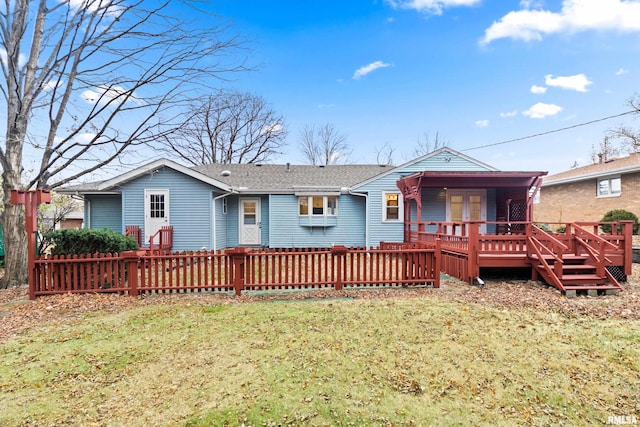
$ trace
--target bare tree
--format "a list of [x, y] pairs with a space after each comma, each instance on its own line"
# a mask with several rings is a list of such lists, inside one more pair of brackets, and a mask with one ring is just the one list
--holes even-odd
[[313, 126], [306, 125], [300, 133], [299, 138], [299, 147], [308, 163], [314, 165], [328, 165], [346, 162], [351, 152], [345, 135], [337, 131], [332, 124], [327, 123], [317, 128]]
[[422, 156], [443, 147], [449, 146], [449, 141], [441, 137], [437, 130], [433, 139], [428, 132], [424, 132], [422, 136], [418, 138], [416, 146], [413, 151], [413, 156], [418, 157]]
[[376, 155], [376, 160], [377, 164], [382, 165], [388, 166], [393, 165], [393, 157], [395, 152], [395, 148], [388, 143], [384, 143], [382, 147], [375, 147]]
[[[24, 227], [21, 207], [10, 204], [10, 190], [20, 188], [55, 188], [122, 159], [124, 154], [141, 153], [146, 144], [152, 144], [163, 135], [174, 131], [180, 124], [176, 119], [200, 92], [227, 73], [244, 69], [243, 63], [230, 54], [243, 45], [239, 37], [227, 36], [227, 28], [208, 24], [209, 28], [197, 28], [193, 22], [182, 22], [170, 8], [181, 2], [139, 0], [17, 0], [5, 1], [0, 10], [0, 63], [3, 77], [0, 88], [7, 109], [0, 109], [4, 115], [4, 147], [0, 147], [0, 163], [3, 169], [4, 209], [2, 220], [5, 242], [5, 274], [0, 286], [24, 283], [26, 276], [26, 251]], [[33, 174], [26, 176], [23, 155], [27, 153], [32, 160]], [[201, 22], [218, 22], [213, 16]]]
[[[624, 153], [636, 153], [640, 152], [640, 131], [624, 125], [619, 126], [608, 130], [606, 134], [608, 137], [618, 142], [620, 151]], [[628, 100], [627, 103], [635, 112], [636, 116], [640, 114], [640, 95], [636, 95]]]
[[620, 149], [625, 153], [636, 153], [640, 152], [640, 131], [631, 128], [627, 126], [622, 125], [616, 128], [612, 129], [607, 132], [608, 136], [613, 139], [619, 141], [620, 145]]
[[47, 238], [47, 234], [54, 231], [70, 214], [81, 209], [81, 204], [70, 196], [53, 193], [50, 204], [45, 204], [40, 206], [37, 213], [37, 227], [39, 232], [38, 241], [38, 246], [41, 254], [46, 252], [52, 242]]
[[164, 144], [168, 152], [181, 158], [194, 166], [213, 163], [256, 163], [266, 161], [275, 154], [280, 154], [285, 143], [286, 131], [283, 117], [275, 113], [262, 97], [246, 93], [220, 91], [216, 94], [208, 96], [192, 109], [184, 124], [173, 134], [163, 136]]
[[620, 150], [615, 145], [610, 142], [608, 137], [605, 136], [603, 140], [599, 145], [597, 149], [593, 144], [592, 147], [591, 160], [593, 164], [602, 163], [606, 162], [614, 158], [620, 154]]

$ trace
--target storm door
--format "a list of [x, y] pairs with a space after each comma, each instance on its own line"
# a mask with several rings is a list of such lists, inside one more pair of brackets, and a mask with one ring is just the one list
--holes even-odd
[[261, 245], [261, 230], [260, 207], [260, 198], [246, 198], [244, 199], [240, 199], [239, 222], [239, 241], [240, 245]]
[[144, 242], [148, 242], [150, 237], [156, 233], [162, 226], [169, 225], [169, 190], [153, 190], [147, 189], [145, 192], [145, 205], [144, 209], [145, 221], [144, 229], [145, 235]]

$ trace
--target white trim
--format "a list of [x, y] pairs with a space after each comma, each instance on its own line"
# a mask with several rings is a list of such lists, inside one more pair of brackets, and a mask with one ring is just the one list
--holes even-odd
[[[150, 237], [158, 231], [162, 225], [156, 225], [161, 223], [165, 225], [170, 225], [170, 189], [144, 189], [144, 241], [148, 242]], [[160, 218], [153, 220], [150, 214], [150, 207], [148, 197], [155, 194], [162, 194], [164, 197], [164, 204], [163, 208], [164, 216]], [[152, 223], [154, 226], [150, 227]]]
[[[302, 195], [298, 195], [297, 211], [298, 217], [337, 217], [339, 214], [339, 195], [333, 194], [325, 195], [327, 194], [317, 194], [309, 195], [306, 194]], [[323, 202], [323, 214], [313, 214], [313, 198], [322, 196]], [[328, 200], [332, 197], [336, 199], [335, 213], [332, 214], [328, 213], [329, 209]], [[300, 200], [307, 199], [307, 204], [308, 214], [300, 214]]]
[[[622, 179], [620, 175], [610, 175], [608, 176], [603, 176], [596, 179], [596, 198], [605, 198], [620, 197], [622, 194]], [[608, 181], [609, 194], [600, 194], [600, 181]], [[611, 181], [617, 179], [620, 181], [620, 191], [616, 193], [612, 193], [611, 190], [612, 186], [611, 185]]]
[[[404, 223], [404, 207], [403, 205], [404, 199], [401, 192], [399, 191], [382, 191], [381, 195], [382, 201], [382, 217], [381, 219], [383, 223]], [[394, 194], [398, 196], [398, 219], [387, 219], [387, 210], [388, 206], [386, 205], [387, 200], [386, 196], [389, 194]]]
[[[238, 217], [238, 241], [239, 245], [243, 245], [256, 246], [262, 244], [261, 219], [261, 198], [257, 197], [243, 197], [239, 198]], [[255, 216], [256, 224], [251, 224], [257, 228], [257, 242], [247, 242], [243, 241], [244, 233], [244, 202], [249, 202], [247, 201], [252, 201], [256, 202], [256, 211]]]
[[163, 167], [167, 167], [188, 176], [221, 189], [226, 192], [231, 192], [232, 188], [228, 185], [220, 181], [214, 179], [194, 170], [167, 159], [159, 159], [123, 174], [102, 182], [98, 184], [97, 189], [91, 190], [93, 192], [100, 192], [147, 174], [155, 172]]
[[[462, 218], [462, 222], [470, 221], [469, 215], [469, 197], [467, 196], [477, 195], [481, 196], [481, 217], [479, 221], [487, 221], [487, 189], [448, 189], [446, 192], [446, 221], [451, 223], [451, 195], [463, 195], [463, 216], [468, 215]], [[480, 226], [480, 233], [483, 234], [486, 232], [486, 223]]]

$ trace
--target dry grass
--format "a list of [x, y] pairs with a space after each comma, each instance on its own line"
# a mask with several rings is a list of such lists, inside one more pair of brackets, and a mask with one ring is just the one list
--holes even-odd
[[[266, 297], [165, 297], [138, 299], [110, 296], [61, 296], [5, 307], [7, 314], [38, 306], [56, 322], [39, 321], [20, 334], [5, 339], [0, 350], [0, 425], [170, 426], [241, 425], [605, 425], [610, 416], [640, 416], [640, 321], [636, 316], [606, 315], [625, 296], [565, 300], [554, 291], [531, 285], [490, 283], [482, 290], [446, 281], [440, 290], [357, 291], [306, 295], [341, 297], [298, 301]], [[118, 309], [91, 310], [91, 303], [112, 299]], [[513, 299], [522, 291], [521, 303], [509, 304], [507, 288]], [[636, 296], [638, 284], [633, 281], [625, 293]], [[84, 311], [72, 308], [84, 304]], [[584, 315], [585, 307], [595, 310]]]

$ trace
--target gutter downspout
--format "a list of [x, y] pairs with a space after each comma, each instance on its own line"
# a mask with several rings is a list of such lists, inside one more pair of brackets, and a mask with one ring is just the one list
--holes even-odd
[[369, 231], [370, 233], [369, 226], [369, 204], [368, 193], [361, 193], [353, 192], [349, 187], [348, 192], [349, 194], [354, 196], [365, 197], [365, 246], [368, 250], [369, 246]]
[[235, 193], [235, 192], [232, 191], [215, 197], [213, 199], [212, 204], [213, 210], [212, 208], [213, 225], [212, 223], [213, 228], [212, 239], [213, 237], [212, 246], [212, 251], [216, 252], [217, 248], [216, 243], [217, 239], [216, 232], [217, 227], [216, 220], [216, 201], [219, 199], [226, 197]]

